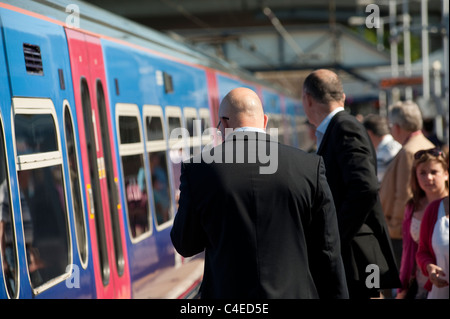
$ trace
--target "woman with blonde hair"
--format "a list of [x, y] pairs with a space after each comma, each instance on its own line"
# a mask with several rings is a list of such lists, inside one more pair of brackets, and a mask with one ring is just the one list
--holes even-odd
[[448, 196], [449, 192], [449, 183], [448, 162], [446, 154], [441, 149], [433, 148], [434, 149], [421, 150], [415, 153], [413, 165], [411, 172], [411, 187], [413, 195], [406, 204], [405, 211], [405, 217], [403, 223], [403, 249], [400, 273], [400, 279], [402, 283], [402, 287], [398, 290], [397, 298], [426, 299], [428, 291], [425, 287], [428, 279], [417, 265], [416, 260], [416, 254], [419, 246], [421, 222], [428, 204], [432, 202]]
[[[449, 271], [449, 207], [448, 184], [447, 178], [447, 194], [444, 198], [434, 201], [427, 207], [422, 220], [423, 220], [420, 232], [420, 238], [418, 250], [416, 256], [417, 262], [421, 270], [428, 278], [425, 288], [429, 291], [427, 299], [449, 299], [449, 281], [448, 277]], [[448, 166], [449, 162], [447, 154], [447, 177], [448, 175]]]

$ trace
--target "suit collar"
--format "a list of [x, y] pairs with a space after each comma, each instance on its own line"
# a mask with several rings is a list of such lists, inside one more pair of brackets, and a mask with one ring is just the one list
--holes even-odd
[[324, 135], [322, 139], [321, 143], [317, 151], [318, 156], [319, 155], [322, 155], [323, 150], [328, 139], [330, 135], [330, 133], [338, 118], [346, 114], [348, 114], [344, 111], [340, 111], [333, 116], [329, 122]]
[[273, 141], [278, 142], [278, 136], [272, 136], [266, 133], [259, 132], [253, 131], [234, 131], [226, 137], [225, 142], [235, 140], [255, 139], [256, 140], [269, 140]]
[[342, 107], [338, 107], [335, 109], [326, 116], [319, 125], [318, 125], [316, 130], [322, 133], [323, 134], [325, 134], [327, 128], [332, 118], [338, 113], [344, 111], [344, 108]]

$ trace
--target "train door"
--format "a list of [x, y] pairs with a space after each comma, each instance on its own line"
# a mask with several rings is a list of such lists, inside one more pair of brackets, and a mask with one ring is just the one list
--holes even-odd
[[[8, 126], [9, 121], [5, 120], [11, 118], [10, 109], [11, 102], [9, 81], [7, 76], [8, 72], [6, 64], [5, 51], [3, 39], [3, 28], [1, 16], [0, 17], [0, 112], [0, 299], [15, 298], [18, 296], [19, 274], [19, 269], [15, 229], [11, 226], [15, 219], [11, 205], [5, 205], [5, 203], [12, 203], [11, 196], [8, 167], [9, 153], [12, 153], [12, 146], [10, 142], [11, 134], [6, 133], [11, 130]], [[8, 227], [5, 226], [9, 223]]]
[[113, 146], [109, 104], [106, 92], [106, 79], [100, 39], [74, 30], [66, 29], [69, 47], [79, 131], [85, 182], [85, 190], [88, 200], [89, 222], [92, 238], [97, 294], [99, 298], [130, 298], [130, 281], [124, 232], [124, 227], [117, 184], [118, 171]]

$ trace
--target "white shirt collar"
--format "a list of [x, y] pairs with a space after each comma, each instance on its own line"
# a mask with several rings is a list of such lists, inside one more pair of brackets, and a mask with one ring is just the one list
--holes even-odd
[[252, 127], [239, 127], [241, 128], [237, 128], [233, 131], [236, 132], [247, 132], [249, 131], [262, 133], [266, 133], [266, 131], [264, 129]]
[[344, 107], [337, 107], [337, 108], [327, 115], [323, 120], [318, 126], [316, 129], [317, 145], [317, 149], [319, 149], [323, 137], [331, 120], [337, 113], [345, 110]]
[[324, 119], [319, 125], [316, 130], [322, 133], [323, 134], [325, 134], [327, 128], [331, 120], [334, 116], [336, 113], [346, 110], [342, 107], [338, 107], [326, 116]]
[[377, 148], [380, 148], [389, 143], [393, 140], [393, 139], [392, 135], [388, 134], [386, 134], [382, 139]]

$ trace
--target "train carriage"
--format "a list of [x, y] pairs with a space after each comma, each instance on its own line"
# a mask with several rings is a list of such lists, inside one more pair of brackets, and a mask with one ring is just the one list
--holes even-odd
[[[96, 297], [91, 282], [93, 267], [89, 230], [86, 226], [87, 220], [82, 212], [82, 207], [86, 207], [83, 197], [79, 196], [82, 179], [80, 166], [69, 167], [72, 163], [77, 165], [77, 157], [80, 153], [77, 127], [74, 123], [76, 112], [71, 78], [70, 61], [63, 27], [40, 19], [1, 8], [1, 19], [4, 50], [0, 53], [7, 69], [2, 71], [2, 100], [1, 115], [6, 153], [1, 160], [7, 163], [3, 182], [9, 184], [9, 188], [2, 189], [4, 198], [9, 199], [8, 205], [2, 204], [2, 216], [15, 226], [5, 227], [9, 222], [4, 222], [4, 230], [9, 232], [2, 253], [3, 268], [8, 263], [8, 271], [3, 270], [3, 281], [7, 283], [3, 296], [25, 298], [54, 296], [62, 293], [68, 297]], [[77, 271], [80, 281], [86, 283], [81, 289], [66, 290], [65, 281], [73, 271]]]
[[[179, 298], [192, 297], [198, 289], [202, 275], [202, 256], [185, 259], [176, 253], [170, 241], [170, 230], [178, 207], [180, 162], [199, 152], [205, 145], [218, 143], [214, 136], [220, 99], [233, 88], [241, 86], [249, 87], [258, 93], [271, 120], [270, 125], [279, 129], [280, 141], [299, 146], [305, 137], [296, 133], [304, 119], [299, 101], [287, 96], [282, 90], [257, 80], [244, 71], [233, 69], [224, 61], [207, 56], [152, 30], [142, 27], [92, 6], [74, 1], [18, 1], [0, 1], [0, 259], [0, 298]], [[69, 24], [73, 6], [81, 8], [81, 25]]]

